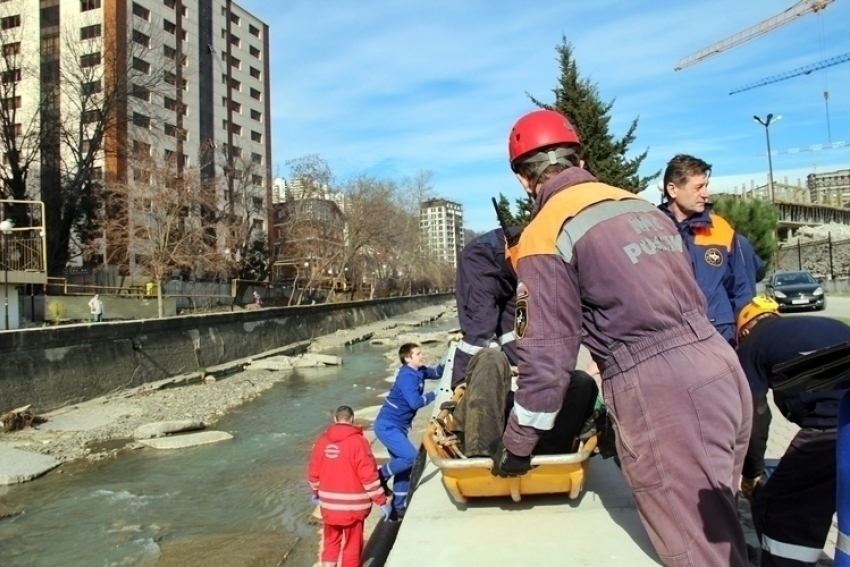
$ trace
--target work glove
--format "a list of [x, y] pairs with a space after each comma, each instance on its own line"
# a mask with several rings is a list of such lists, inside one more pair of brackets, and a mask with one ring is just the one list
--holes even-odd
[[522, 457], [514, 455], [504, 447], [502, 438], [497, 438], [488, 446], [488, 452], [493, 461], [493, 466], [490, 472], [495, 476], [504, 477], [510, 477], [526, 474], [531, 468], [531, 456]]
[[746, 499], [750, 501], [753, 501], [755, 491], [758, 486], [760, 478], [760, 475], [754, 478], [742, 477], [741, 482], [741, 492]]
[[319, 497], [317, 494], [312, 494], [310, 499], [311, 503], [315, 506], [318, 506], [320, 502]]
[[428, 405], [435, 401], [436, 395], [437, 395], [435, 391], [432, 391], [425, 394], [425, 401], [426, 401], [425, 405]]
[[457, 402], [452, 400], [450, 400], [442, 403], [440, 407], [440, 410], [454, 411], [455, 410], [457, 406]]
[[384, 521], [390, 521], [392, 515], [392, 511], [393, 509], [391, 504], [387, 503], [388, 504], [383, 505], [380, 507], [383, 517]]

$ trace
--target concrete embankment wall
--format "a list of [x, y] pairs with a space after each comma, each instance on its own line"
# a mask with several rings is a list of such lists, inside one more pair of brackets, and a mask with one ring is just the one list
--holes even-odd
[[449, 300], [450, 295], [428, 295], [423, 296], [307, 306], [274, 308], [238, 312], [108, 323], [72, 325], [0, 333], [0, 413], [28, 404], [37, 412], [45, 412], [65, 404], [91, 399], [119, 389], [131, 387], [250, 356], [288, 344], [398, 315]]

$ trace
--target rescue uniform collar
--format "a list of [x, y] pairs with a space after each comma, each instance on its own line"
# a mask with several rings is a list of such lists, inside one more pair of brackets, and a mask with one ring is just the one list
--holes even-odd
[[711, 219], [711, 215], [714, 205], [710, 203], [706, 203], [705, 210], [701, 213], [695, 213], [681, 222], [677, 222], [674, 214], [669, 208], [669, 203], [661, 203], [658, 208], [668, 216], [680, 229], [686, 227], [690, 229], [705, 228], [712, 228], [713, 224]]
[[564, 189], [582, 183], [596, 181], [596, 178], [586, 170], [579, 167], [569, 167], [558, 174], [541, 185], [537, 192], [532, 213], [532, 219], [550, 198]]

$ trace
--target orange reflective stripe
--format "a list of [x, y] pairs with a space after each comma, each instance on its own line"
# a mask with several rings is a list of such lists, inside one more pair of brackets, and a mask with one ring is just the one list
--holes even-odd
[[525, 256], [556, 253], [557, 238], [565, 222], [587, 208], [604, 201], [618, 201], [628, 199], [640, 199], [640, 197], [626, 191], [602, 183], [593, 182], [578, 184], [561, 191], [550, 199], [539, 212], [523, 232], [516, 250], [511, 257], [516, 261]]
[[712, 213], [709, 216], [712, 223], [712, 227], [702, 227], [694, 230], [694, 244], [700, 246], [720, 246], [725, 247], [727, 251], [731, 251], [733, 241], [735, 232], [729, 223], [723, 218]]

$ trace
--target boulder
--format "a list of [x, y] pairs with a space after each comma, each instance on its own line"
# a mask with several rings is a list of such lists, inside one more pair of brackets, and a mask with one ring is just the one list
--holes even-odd
[[133, 438], [137, 440], [163, 437], [169, 434], [187, 431], [194, 431], [204, 429], [205, 425], [201, 421], [193, 420], [180, 420], [176, 421], [170, 421], [150, 423], [142, 425], [136, 428], [133, 434]]

